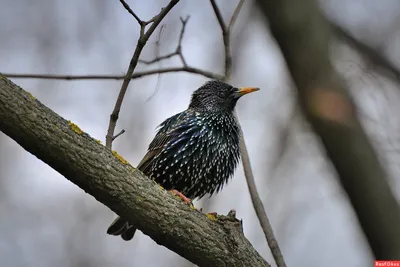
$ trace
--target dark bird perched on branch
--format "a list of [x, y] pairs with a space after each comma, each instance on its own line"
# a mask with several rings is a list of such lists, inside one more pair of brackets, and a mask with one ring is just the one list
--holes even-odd
[[[233, 112], [238, 99], [244, 95], [259, 90], [258, 88], [249, 87], [245, 88], [237, 88], [219, 81], [209, 81], [193, 93], [188, 109], [167, 119], [161, 124], [155, 137], [149, 146], [147, 153], [137, 167], [141, 171], [166, 189], [172, 191], [179, 196], [186, 202], [190, 204], [190, 199], [201, 198], [207, 194], [211, 195], [221, 190], [224, 185], [233, 174], [240, 158], [239, 140], [240, 136], [239, 127]], [[132, 239], [136, 230], [134, 226], [119, 216], [108, 228], [107, 233], [113, 235], [120, 235], [125, 240]]]

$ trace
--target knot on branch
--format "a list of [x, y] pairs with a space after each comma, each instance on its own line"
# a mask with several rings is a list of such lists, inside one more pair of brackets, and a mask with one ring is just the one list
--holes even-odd
[[227, 215], [217, 215], [217, 222], [224, 226], [230, 225], [227, 227], [232, 227], [237, 229], [235, 230], [238, 230], [243, 233], [243, 221], [236, 218], [236, 210], [233, 209], [229, 211]]

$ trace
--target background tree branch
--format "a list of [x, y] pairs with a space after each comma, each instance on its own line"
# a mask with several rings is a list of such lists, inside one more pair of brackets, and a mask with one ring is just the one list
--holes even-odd
[[[139, 60], [140, 55], [144, 47], [152, 34], [164, 18], [169, 12], [180, 0], [171, 0], [169, 4], [165, 7], [161, 9], [160, 13], [147, 22], [140, 20], [138, 16], [131, 10], [128, 4], [125, 1], [121, 0], [120, 1], [128, 12], [133, 15], [140, 25], [140, 35], [126, 74], [118, 96], [113, 110], [110, 116], [109, 125], [107, 132], [106, 139], [106, 147], [111, 149], [114, 138], [114, 133], [119, 114], [126, 91], [131, 80], [129, 77], [132, 76], [133, 73]], [[152, 24], [146, 32], [145, 30], [145, 26], [150, 23]]]
[[357, 117], [357, 109], [343, 84], [330, 63], [329, 56], [330, 25], [322, 15], [315, 0], [307, 0], [300, 2], [293, 0], [271, 1], [257, 0], [269, 23], [270, 28], [282, 51], [290, 72], [297, 87], [300, 102], [305, 114], [321, 141], [338, 174], [341, 183], [348, 196], [376, 259], [394, 260], [400, 258], [400, 211], [399, 206], [388, 184], [387, 174], [381, 165], [375, 152]]
[[85, 133], [74, 124], [64, 119], [42, 104], [31, 95], [0, 74], [0, 130], [18, 143], [26, 150], [37, 157], [118, 214], [132, 221], [143, 232], [159, 244], [167, 247], [192, 262], [200, 266], [269, 266], [267, 262], [258, 254], [243, 235], [240, 222], [231, 216], [219, 216], [214, 220], [184, 204], [178, 199], [142, 174], [133, 167], [115, 152], [111, 151]]
[[[2, 73], [5, 77], [9, 78], [22, 79], [39, 79], [62, 80], [67, 80], [71, 81], [78, 80], [122, 80], [126, 78], [126, 75], [100, 74], [76, 75], [54, 74], [35, 74], [29, 73], [25, 74], [13, 73]], [[208, 71], [188, 66], [183, 67], [175, 67], [136, 72], [131, 75], [129, 79], [137, 79], [152, 75], [156, 75], [160, 74], [178, 72], [184, 72], [201, 75], [208, 78], [213, 79], [223, 79], [223, 75], [218, 74]]]
[[[253, 206], [261, 227], [263, 231], [269, 247], [276, 263], [278, 267], [285, 267], [286, 265], [282, 254], [266, 212], [262, 201], [259, 195], [251, 165], [250, 157], [247, 148], [242, 128], [239, 123], [240, 137], [240, 142], [241, 160], [250, 196]], [[243, 4], [244, 4], [244, 0], [240, 0], [227, 26], [224, 21], [215, 0], [210, 0], [213, 9], [221, 29], [223, 38], [225, 61], [225, 68], [223, 80], [229, 82], [231, 78], [232, 72], [231, 34], [231, 30]], [[235, 115], [239, 122], [239, 119], [236, 110]]]

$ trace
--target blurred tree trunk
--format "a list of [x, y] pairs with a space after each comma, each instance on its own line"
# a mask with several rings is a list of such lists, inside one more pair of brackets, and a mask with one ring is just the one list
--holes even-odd
[[270, 28], [282, 50], [285, 59], [298, 91], [299, 100], [306, 116], [322, 143], [337, 172], [341, 183], [349, 198], [376, 259], [400, 259], [400, 211], [398, 203], [389, 187], [386, 173], [382, 166], [357, 117], [357, 111], [352, 100], [332, 66], [329, 59], [330, 28], [328, 23], [320, 12], [316, 1], [312, 0], [299, 1], [295, 0], [284, 0], [278, 1], [258, 0], [258, 4], [268, 19]]

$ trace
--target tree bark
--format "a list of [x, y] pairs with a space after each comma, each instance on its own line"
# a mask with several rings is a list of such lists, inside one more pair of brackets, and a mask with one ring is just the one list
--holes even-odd
[[400, 210], [396, 199], [390, 189], [387, 179], [387, 175], [380, 163], [376, 154], [357, 117], [357, 110], [351, 98], [331, 65], [329, 55], [330, 29], [328, 23], [321, 13], [316, 2], [312, 0], [299, 1], [295, 0], [282, 0], [278, 1], [258, 0], [258, 4], [268, 20], [272, 32], [281, 48], [292, 76], [297, 87], [299, 99], [305, 114], [321, 141], [338, 174], [340, 181], [348, 196], [358, 218], [360, 224], [377, 259], [393, 260], [400, 259]]
[[26, 150], [31, 153], [119, 215], [131, 221], [145, 234], [151, 237], [155, 242], [166, 247], [199, 266], [269, 266], [269, 264], [259, 255], [244, 236], [240, 221], [231, 216], [225, 216], [209, 217], [185, 204], [134, 168], [120, 156], [106, 148], [97, 141], [82, 131], [74, 124], [64, 119], [42, 104], [31, 95], [0, 74], [0, 130], [14, 140]]

